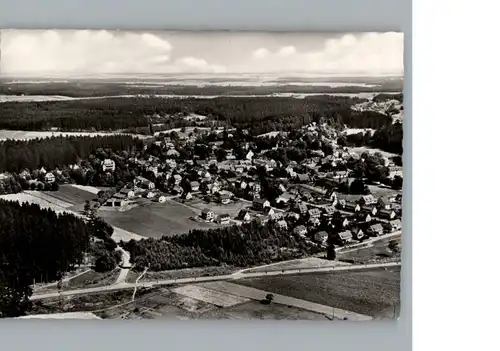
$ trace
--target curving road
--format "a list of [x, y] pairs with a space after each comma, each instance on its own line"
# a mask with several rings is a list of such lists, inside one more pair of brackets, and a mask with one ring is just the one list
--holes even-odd
[[228, 275], [209, 276], [189, 278], [170, 279], [166, 280], [147, 281], [134, 283], [123, 282], [117, 283], [111, 285], [91, 288], [79, 289], [43, 294], [34, 294], [30, 300], [37, 300], [62, 296], [70, 296], [120, 290], [143, 287], [148, 288], [158, 286], [180, 284], [205, 282], [227, 280], [236, 280], [244, 278], [250, 278], [266, 276], [293, 275], [292, 274], [314, 273], [338, 271], [361, 270], [365, 269], [382, 268], [401, 266], [400, 262], [359, 265], [339, 266], [301, 269], [288, 269], [280, 271], [275, 271], [248, 273], [238, 272]]

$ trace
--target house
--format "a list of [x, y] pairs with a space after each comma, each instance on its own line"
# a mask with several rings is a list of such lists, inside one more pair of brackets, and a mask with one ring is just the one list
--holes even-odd
[[321, 223], [320, 219], [316, 217], [312, 217], [314, 218], [309, 218], [309, 223], [314, 226], [319, 226]]
[[273, 210], [271, 214], [269, 214], [270, 218], [274, 220], [279, 220], [283, 219], [284, 215], [283, 212], [275, 211]]
[[313, 208], [308, 211], [309, 217], [310, 218], [319, 218], [321, 216], [321, 212], [320, 209], [316, 208]]
[[317, 232], [314, 236], [315, 241], [320, 242], [318, 243], [326, 244], [326, 243], [328, 239], [328, 233], [325, 231], [319, 231], [321, 232]]
[[369, 235], [378, 236], [383, 234], [383, 228], [381, 224], [374, 224], [369, 227], [367, 231]]
[[396, 220], [392, 220], [389, 222], [390, 226], [390, 230], [393, 231], [401, 230], [402, 228], [402, 223], [400, 219], [394, 219]]
[[353, 237], [357, 240], [361, 240], [365, 235], [362, 229], [358, 228], [354, 228], [350, 231], [353, 233]]
[[187, 192], [184, 196], [185, 199], [187, 200], [191, 200], [193, 198], [193, 194], [192, 196], [191, 192]]
[[253, 192], [256, 193], [260, 193], [261, 189], [261, 185], [258, 183], [254, 182], [250, 182], [248, 185]]
[[300, 225], [295, 228], [294, 227], [293, 233], [300, 236], [305, 236], [307, 233], [307, 229], [304, 225]]
[[375, 216], [377, 213], [377, 208], [374, 206], [366, 205], [362, 205], [360, 209], [361, 211], [362, 212], [366, 214], [371, 214], [369, 215]]
[[370, 213], [363, 212], [359, 212], [356, 217], [357, 220], [361, 222], [369, 222], [373, 219], [372, 218], [370, 214]]
[[146, 198], [149, 198], [150, 199], [155, 197], [155, 193], [151, 191], [148, 191], [146, 194]]
[[24, 170], [19, 174], [20, 178], [25, 179], [29, 179], [31, 176], [30, 172], [28, 170]]
[[245, 221], [249, 221], [251, 220], [251, 216], [248, 210], [242, 209], [238, 214], [237, 219], [240, 220]]
[[341, 243], [344, 244], [349, 243], [351, 240], [352, 242], [353, 235], [352, 237], [352, 232], [348, 230], [346, 230], [338, 233], [338, 237]]
[[380, 218], [390, 220], [394, 219], [396, 216], [396, 214], [394, 210], [381, 209], [378, 213], [377, 217], [378, 216]]
[[295, 208], [294, 208], [296, 212], [302, 215], [305, 215], [308, 211], [307, 205], [305, 203], [301, 202], [300, 202], [296, 204]]
[[376, 205], [377, 203], [377, 199], [374, 198], [373, 195], [365, 195], [360, 198], [359, 203], [362, 205]]
[[184, 192], [183, 188], [178, 185], [177, 185], [173, 187], [172, 192], [175, 195], [182, 195]]
[[264, 211], [265, 214], [271, 217], [273, 217], [275, 214], [275, 212], [273, 208], [271, 207], [265, 207], [263, 211]]
[[166, 201], [166, 197], [162, 195], [158, 196], [154, 199], [157, 202], [161, 203], [165, 203]]
[[346, 202], [344, 207], [345, 211], [352, 212], [356, 212], [360, 211], [361, 208], [359, 204], [354, 203], [350, 202]]
[[195, 191], [199, 191], [200, 183], [196, 181], [192, 181], [191, 183], [190, 181], [191, 189], [191, 190], [197, 192]]
[[102, 163], [102, 168], [104, 172], [111, 172], [115, 171], [115, 166], [116, 168], [115, 161], [110, 159], [105, 159]]
[[333, 188], [326, 191], [325, 198], [332, 202], [332, 206], [335, 206], [337, 203], [337, 196], [334, 189]]
[[310, 178], [308, 174], [296, 174], [296, 180], [300, 182], [309, 182], [310, 180]]
[[44, 177], [45, 181], [49, 183], [53, 183], [55, 181], [55, 177], [53, 173], [49, 172], [50, 173], [46, 173]]
[[286, 192], [286, 188], [283, 184], [279, 184], [278, 189], [279, 187], [279, 189], [282, 193]]
[[333, 177], [334, 180], [339, 181], [343, 180], [348, 178], [349, 173], [346, 171], [337, 171]]
[[334, 206], [327, 206], [323, 208], [324, 212], [323, 215], [326, 217], [331, 218], [335, 212], [336, 211]]
[[378, 209], [384, 209], [389, 210], [393, 207], [391, 207], [391, 202], [395, 202], [394, 201], [383, 199], [385, 198], [380, 197], [378, 200], [377, 205]]
[[297, 213], [292, 212], [288, 212], [286, 216], [289, 219], [294, 220], [298, 220], [300, 219], [300, 215]]
[[128, 188], [124, 188], [120, 190], [119, 194], [122, 194], [124, 197], [129, 198], [133, 198], [135, 196], [135, 192], [132, 190]]
[[288, 229], [288, 225], [286, 221], [285, 220], [281, 220], [277, 222], [277, 226], [282, 230], [284, 230]]
[[155, 184], [151, 181], [143, 177], [137, 177], [134, 182], [136, 185], [140, 185], [142, 188], [149, 189], [153, 189], [155, 188]]
[[167, 156], [172, 157], [179, 157], [180, 155], [180, 153], [176, 150], [172, 148], [170, 149], [166, 152], [166, 154]]
[[250, 150], [249, 150], [245, 157], [247, 160], [252, 160], [252, 159], [254, 155], [254, 153]]
[[270, 203], [268, 200], [264, 199], [257, 198], [253, 200], [253, 208], [257, 210], [262, 210], [267, 207], [270, 207]]
[[202, 210], [201, 214], [201, 218], [207, 221], [213, 221], [215, 216], [214, 212], [211, 210], [207, 208], [206, 208]]
[[176, 173], [173, 177], [174, 179], [174, 183], [175, 185], [179, 185], [181, 183], [182, 177], [181, 175], [177, 174]]
[[225, 194], [221, 194], [220, 199], [221, 203], [224, 204], [229, 204], [231, 201], [231, 196], [229, 194], [223, 193]]
[[221, 224], [225, 224], [229, 223], [230, 219], [230, 215], [228, 214], [221, 214], [220, 216], [219, 214], [217, 221]]

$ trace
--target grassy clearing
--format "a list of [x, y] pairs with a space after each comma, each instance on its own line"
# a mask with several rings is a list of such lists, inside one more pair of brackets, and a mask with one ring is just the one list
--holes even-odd
[[182, 234], [187, 232], [192, 229], [202, 229], [215, 228], [216, 225], [208, 223], [196, 221], [190, 218], [195, 217], [199, 214], [185, 206], [171, 202], [161, 203], [151, 203], [136, 207], [124, 212], [106, 211], [99, 211], [99, 215], [112, 225], [133, 233], [146, 237], [158, 238], [165, 235], [170, 236]]
[[324, 267], [329, 267], [346, 264], [338, 261], [331, 261], [324, 259], [318, 258], [309, 258], [293, 260], [270, 265], [262, 267], [258, 267], [244, 271], [248, 273], [278, 271], [290, 269], [302, 269]]
[[388, 249], [388, 245], [390, 241], [394, 240], [401, 243], [401, 237], [396, 238], [392, 237], [377, 241], [368, 247], [364, 247], [354, 250], [346, 250], [346, 252], [339, 252], [337, 259], [345, 261], [351, 263], [359, 264], [363, 264], [374, 263], [384, 261], [391, 261], [400, 260], [402, 254], [393, 252]]
[[74, 278], [69, 281], [67, 286], [67, 290], [75, 289], [84, 288], [96, 287], [109, 285], [115, 283], [120, 271], [119, 269], [114, 269], [113, 271], [101, 273], [96, 272], [92, 270], [79, 276]]
[[[191, 268], [176, 270], [153, 272], [148, 271], [141, 279], [141, 281], [164, 280], [186, 278], [205, 276], [227, 275], [239, 270], [239, 269], [234, 267], [228, 266], [222, 266], [218, 267], [213, 267]], [[143, 272], [130, 271], [127, 277], [126, 281], [129, 282], [134, 283], [138, 277]]]
[[63, 184], [65, 185], [61, 185], [58, 191], [46, 192], [45, 194], [51, 197], [73, 205], [84, 204], [87, 200], [91, 201], [96, 198], [97, 198], [96, 194], [68, 184]]
[[208, 208], [212, 210], [216, 215], [225, 214], [229, 214], [233, 218], [237, 216], [241, 209], [245, 209], [251, 207], [251, 204], [247, 202], [238, 201], [227, 204], [210, 203], [208, 204], [202, 201], [191, 203], [188, 205], [199, 210], [199, 215], [204, 208]]
[[386, 270], [378, 270], [358, 272], [347, 272], [325, 273], [254, 278], [243, 279], [235, 282], [238, 284], [248, 286], [321, 304], [376, 317], [394, 318], [394, 311], [398, 309], [400, 302], [400, 268]]

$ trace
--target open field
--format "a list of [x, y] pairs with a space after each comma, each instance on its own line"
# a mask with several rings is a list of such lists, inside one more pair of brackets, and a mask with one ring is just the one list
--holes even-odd
[[400, 300], [400, 267], [384, 270], [378, 269], [369, 271], [325, 273], [295, 275], [242, 279], [234, 282], [235, 283], [297, 298], [329, 306], [372, 316], [376, 318], [393, 318], [398, 315]]
[[203, 287], [198, 285], [184, 285], [179, 287], [171, 290], [174, 292], [181, 295], [208, 303], [214, 305], [218, 307], [228, 307], [243, 303], [249, 301], [249, 299], [230, 294], [209, 289]]
[[165, 235], [171, 236], [185, 233], [192, 229], [203, 229], [214, 228], [215, 224], [200, 222], [190, 219], [190, 217], [195, 217], [199, 214], [188, 208], [179, 204], [167, 201], [166, 203], [151, 203], [143, 206], [139, 206], [125, 212], [121, 212], [99, 211], [99, 215], [112, 225], [145, 237], [159, 238]]
[[[234, 272], [239, 270], [238, 268], [227, 266], [221, 266], [219, 267], [212, 267], [190, 268], [176, 270], [160, 271], [157, 272], [147, 271], [141, 279], [141, 281], [158, 280], [176, 279], [197, 277], [204, 276], [212, 276], [232, 274]], [[136, 279], [143, 273], [131, 270], [127, 276], [126, 282], [135, 283]]]
[[97, 319], [97, 320], [101, 319], [101, 318], [90, 312], [70, 312], [66, 313], [56, 313], [48, 314], [30, 315], [19, 317], [17, 318], [24, 319], [70, 319], [74, 320], [83, 319], [88, 320]]
[[113, 271], [100, 273], [92, 270], [88, 272], [78, 276], [74, 278], [69, 281], [67, 286], [64, 290], [95, 287], [109, 285], [115, 283], [116, 279], [117, 279], [121, 269], [114, 269]]
[[102, 189], [91, 186], [87, 186], [74, 184], [71, 184], [72, 187], [88, 192], [93, 193], [91, 194], [97, 195], [101, 190]]
[[250, 203], [241, 201], [232, 202], [228, 204], [221, 204], [212, 202], [208, 204], [203, 201], [195, 201], [188, 203], [188, 205], [199, 210], [198, 216], [204, 208], [208, 208], [212, 210], [216, 215], [225, 214], [229, 214], [233, 219], [237, 216], [241, 209], [244, 209], [252, 206]]
[[42, 208], [49, 208], [53, 210], [57, 213], [61, 213], [65, 212], [70, 213], [72, 212], [67, 209], [73, 205], [65, 203], [49, 197], [45, 197], [42, 192], [32, 191], [28, 191], [20, 193], [14, 194], [0, 195], [0, 199], [22, 203], [29, 203], [38, 204]]
[[391, 252], [388, 248], [388, 245], [390, 241], [394, 240], [401, 243], [401, 237], [396, 238], [390, 237], [370, 244], [370, 246], [352, 250], [353, 249], [349, 249], [345, 252], [339, 251], [337, 254], [337, 260], [344, 260], [350, 263], [361, 264], [365, 264], [372, 263], [389, 260], [399, 260], [402, 255]]
[[346, 263], [338, 261], [332, 261], [324, 259], [312, 257], [310, 258], [300, 259], [289, 261], [281, 262], [274, 264], [267, 265], [262, 267], [258, 267], [245, 270], [246, 273], [254, 273], [261, 272], [278, 271], [292, 269], [306, 269], [327, 267], [331, 267], [341, 265], [346, 265]]
[[96, 194], [82, 189], [69, 184], [64, 184], [60, 186], [59, 191], [44, 192], [48, 196], [67, 203], [74, 205], [84, 204], [87, 200], [91, 201], [96, 198]]

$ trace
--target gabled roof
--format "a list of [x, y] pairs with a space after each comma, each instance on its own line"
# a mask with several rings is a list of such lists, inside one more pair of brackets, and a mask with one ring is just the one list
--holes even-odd
[[378, 223], [378, 224], [371, 225], [370, 228], [371, 230], [376, 231], [383, 231], [383, 229], [382, 225]]
[[352, 232], [350, 231], [341, 231], [343, 232], [339, 232], [338, 235], [340, 238], [340, 239], [344, 240], [348, 240], [352, 239]]
[[402, 224], [401, 220], [399, 219], [394, 219], [396, 220], [392, 220], [391, 219], [390, 224], [395, 226], [397, 225], [401, 226]]
[[324, 209], [327, 214], [331, 214], [335, 213], [335, 208], [332, 206], [328, 206], [324, 207]]
[[302, 231], [307, 230], [305, 226], [304, 225], [300, 225], [296, 227], [295, 226], [294, 231]]
[[344, 206], [347, 208], [351, 209], [355, 209], [358, 205], [358, 204], [350, 202], [346, 202]]
[[313, 208], [308, 211], [310, 215], [319, 214], [322, 212], [317, 208]]
[[328, 233], [325, 231], [319, 231], [321, 232], [317, 232], [315, 235], [316, 238], [326, 238], [328, 237]]
[[204, 208], [202, 211], [202, 213], [205, 213], [206, 214], [210, 212], [214, 212], [208, 208]]
[[253, 201], [253, 203], [259, 204], [263, 205], [267, 200], [264, 198], [255, 198]]

